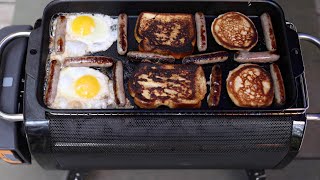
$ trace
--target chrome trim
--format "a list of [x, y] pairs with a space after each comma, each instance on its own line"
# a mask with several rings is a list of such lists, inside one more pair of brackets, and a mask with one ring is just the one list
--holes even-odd
[[[0, 45], [0, 59], [2, 56], [2, 54], [5, 48], [8, 44], [10, 42], [15, 39], [22, 37], [29, 37], [31, 33], [30, 31], [27, 31], [23, 32], [19, 32], [11, 34], [7, 36], [3, 39], [1, 40]], [[1, 119], [12, 122], [23, 121], [24, 119], [23, 114], [9, 114], [5, 113], [0, 110], [0, 119]]]
[[[309, 42], [315, 45], [320, 49], [320, 39], [311, 35], [303, 33], [298, 33], [299, 38], [300, 40], [304, 40]], [[320, 120], [320, 114], [314, 113], [316, 114], [307, 114], [307, 120], [318, 120], [316, 121]]]
[[307, 114], [306, 119], [307, 117], [308, 122], [310, 120], [316, 121], [320, 121], [320, 114]]
[[293, 126], [292, 135], [298, 137], [302, 138], [303, 136], [304, 128], [306, 124], [306, 122], [304, 121], [293, 121]]
[[306, 122], [304, 121], [293, 121], [292, 131], [291, 142], [291, 149], [293, 149], [299, 151], [300, 151], [302, 145], [305, 138], [304, 139], [304, 134], [306, 127]]
[[96, 143], [84, 142], [80, 143], [74, 142], [76, 143], [70, 142], [57, 142], [53, 144], [55, 145], [53, 146], [58, 147], [90, 147], [94, 146], [99, 147], [109, 147], [107, 146], [114, 147], [120, 146], [127, 147], [144, 147], [148, 145], [143, 144], [121, 144], [105, 143]]
[[295, 30], [293, 31], [297, 32], [297, 28], [292, 22], [288, 22], [287, 20], [286, 25], [288, 25], [290, 29]]
[[187, 113], [158, 113], [152, 112], [148, 113], [144, 112], [145, 113], [133, 112], [111, 113], [57, 113], [52, 112], [48, 113], [48, 114], [56, 116], [115, 116], [134, 115], [143, 116], [162, 115], [172, 115], [176, 116], [185, 115], [200, 116], [204, 115], [223, 116], [257, 116], [257, 115], [261, 116], [265, 115], [266, 116], [270, 115], [271, 116], [281, 116], [300, 115], [304, 113], [305, 112], [282, 112], [258, 113], [209, 113], [201, 112], [197, 113], [193, 112]]
[[319, 49], [320, 47], [320, 39], [311, 35], [303, 33], [298, 33], [299, 38], [300, 40], [304, 40], [312, 43], [318, 47]]

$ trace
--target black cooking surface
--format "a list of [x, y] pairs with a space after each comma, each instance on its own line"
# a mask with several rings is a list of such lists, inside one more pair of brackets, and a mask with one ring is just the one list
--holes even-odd
[[[228, 50], [216, 43], [211, 33], [211, 24], [216, 17], [217, 16], [206, 16], [206, 20], [208, 41], [208, 49], [204, 52], [199, 52], [195, 45], [195, 50], [193, 54], [198, 54], [224, 50], [229, 52], [229, 58], [226, 62], [218, 63], [222, 69], [222, 87], [221, 98], [219, 106], [211, 109], [220, 110], [231, 109], [229, 110], [248, 109], [235, 106], [228, 95], [226, 87], [226, 80], [229, 72], [241, 64], [233, 60], [234, 54], [237, 51], [232, 51]], [[114, 57], [115, 59], [123, 62], [124, 66], [124, 80], [126, 95], [130, 100], [134, 106], [133, 98], [129, 94], [127, 85], [129, 80], [132, 76], [139, 63], [134, 63], [128, 60], [126, 56], [118, 55], [117, 50], [116, 43], [114, 43], [111, 48], [104, 52], [93, 53], [93, 55]], [[128, 42], [129, 46], [128, 51], [138, 51], [138, 44], [134, 37], [134, 30], [137, 18], [138, 17], [133, 16], [129, 16], [128, 25]], [[250, 16], [250, 18], [254, 23], [258, 31], [259, 39], [258, 43], [251, 51], [255, 52], [262, 51], [267, 51], [265, 44], [264, 38], [263, 31], [261, 26], [260, 17], [256, 16]], [[288, 81], [285, 81], [287, 97], [287, 100], [285, 105], [281, 107], [272, 105], [271, 107], [267, 108], [259, 108], [262, 109], [283, 109], [290, 106], [294, 103], [295, 99], [294, 93]], [[206, 76], [206, 80], [209, 81], [212, 67], [215, 64], [209, 64], [207, 65], [202, 65]], [[207, 93], [205, 98], [203, 99], [201, 109], [210, 109], [208, 107], [206, 98], [210, 91], [210, 87], [211, 86], [207, 85]], [[270, 63], [259, 63], [260, 67], [261, 66], [269, 72], [269, 67]], [[286, 57], [281, 57], [278, 61], [287, 61]], [[176, 60], [175, 64], [181, 64], [181, 60]], [[111, 71], [108, 71], [109, 77], [113, 77]], [[286, 68], [282, 67], [283, 71], [286, 71]], [[159, 108], [168, 109], [165, 107], [161, 107]], [[134, 108], [138, 108], [136, 104]]]
[[[287, 46], [284, 22], [280, 15], [282, 15], [277, 7], [269, 4], [256, 3], [250, 7], [246, 6], [242, 3], [237, 4], [234, 9], [217, 2], [217, 7], [209, 9], [207, 7], [187, 9], [181, 8], [155, 8], [150, 2], [141, 4], [140, 9], [131, 9], [129, 3], [124, 4], [119, 10], [113, 9], [109, 9], [105, 5], [106, 9], [101, 9], [96, 7], [95, 11], [90, 10], [92, 9], [95, 3], [91, 3], [84, 9], [77, 7], [77, 3], [72, 3], [73, 7], [67, 9], [64, 7], [56, 8], [53, 12], [45, 13], [44, 20], [45, 22], [42, 36], [45, 36], [42, 52], [43, 56], [42, 61], [46, 61], [48, 50], [46, 39], [49, 32], [50, 22], [55, 15], [61, 13], [74, 13], [78, 12], [89, 13], [100, 13], [110, 15], [113, 17], [117, 17], [118, 13], [123, 12], [128, 13], [128, 51], [138, 51], [138, 44], [134, 37], [134, 30], [137, 18], [140, 13], [144, 11], [183, 13], [189, 13], [193, 14], [201, 9], [206, 16], [206, 20], [208, 43], [208, 50], [203, 53], [218, 51], [226, 49], [216, 43], [211, 33], [211, 24], [218, 15], [228, 12], [232, 10], [241, 12], [249, 16], [256, 26], [258, 33], [258, 44], [250, 51], [266, 51], [264, 37], [259, 16], [266, 11], [271, 15], [276, 37], [277, 39], [278, 51], [281, 57], [276, 63], [278, 64], [284, 79], [287, 99], [285, 105], [279, 107], [279, 106], [272, 105], [267, 108], [252, 109], [250, 108], [242, 108], [235, 106], [229, 97], [226, 88], [226, 80], [228, 73], [239, 65], [233, 58], [235, 51], [226, 50], [230, 53], [229, 59], [225, 62], [219, 63], [222, 69], [222, 87], [221, 98], [219, 106], [211, 109], [208, 108], [206, 99], [211, 87], [207, 86], [208, 92], [206, 96], [203, 100], [201, 110], [207, 110], [207, 112], [234, 111], [250, 111], [254, 110], [258, 111], [279, 110], [289, 109], [296, 101], [296, 91], [294, 79], [292, 71], [291, 62]], [[109, 56], [123, 62], [124, 66], [124, 85], [127, 97], [134, 106], [133, 98], [129, 94], [127, 84], [138, 64], [131, 62], [124, 56], [117, 55], [116, 41], [107, 51], [96, 53], [92, 55]], [[38, 88], [39, 90], [38, 95], [42, 105], [45, 107], [42, 99], [43, 93], [43, 84], [44, 80], [41, 80]], [[209, 81], [212, 65], [203, 65], [207, 81]], [[270, 63], [258, 64], [268, 71]], [[44, 72], [46, 62], [40, 69], [40, 75]], [[112, 77], [111, 72], [112, 67], [107, 70], [109, 76]], [[163, 109], [167, 112], [169, 111], [167, 107], [160, 107], [157, 109]], [[196, 46], [193, 54], [199, 54]], [[163, 7], [166, 4], [161, 2], [159, 6]], [[58, 112], [62, 112], [65, 110], [53, 110]], [[109, 3], [106, 2], [101, 2], [100, 5]], [[181, 60], [176, 60], [176, 63], [181, 63]], [[106, 112], [110, 110], [102, 110], [99, 112]], [[136, 105], [133, 109], [139, 109]], [[174, 6], [175, 3], [170, 3], [170, 5]], [[66, 110], [72, 112], [76, 110]], [[169, 110], [173, 112], [177, 110]], [[184, 110], [180, 110], [182, 113]]]

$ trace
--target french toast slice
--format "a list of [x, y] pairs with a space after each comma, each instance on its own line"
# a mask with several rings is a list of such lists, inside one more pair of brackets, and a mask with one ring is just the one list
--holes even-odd
[[166, 64], [144, 63], [140, 63], [138, 69], [134, 73], [132, 79], [129, 80], [128, 85], [129, 93], [134, 99], [135, 104], [141, 108], [150, 109], [156, 108], [160, 106], [166, 106], [170, 108], [200, 108], [201, 102], [204, 98], [207, 91], [205, 74], [201, 66], [193, 64]]
[[258, 40], [258, 35], [257, 30], [253, 22], [245, 15], [241, 13], [237, 12], [228, 12], [217, 17], [212, 23], [211, 28], [212, 34], [217, 43], [227, 49], [232, 50], [249, 51], [257, 44]]
[[193, 53], [196, 40], [196, 35], [195, 22], [194, 18], [192, 14], [174, 13], [164, 13], [146, 12], [142, 12], [139, 16], [136, 23], [135, 30], [135, 38], [139, 44], [139, 51], [146, 52], [151, 52], [160, 54], [165, 55], [171, 55], [177, 59], [180, 59], [184, 57]]

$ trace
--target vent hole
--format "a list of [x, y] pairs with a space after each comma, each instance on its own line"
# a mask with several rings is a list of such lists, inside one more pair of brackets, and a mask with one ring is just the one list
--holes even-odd
[[30, 54], [34, 55], [37, 54], [37, 50], [35, 49], [31, 49], [30, 52]]

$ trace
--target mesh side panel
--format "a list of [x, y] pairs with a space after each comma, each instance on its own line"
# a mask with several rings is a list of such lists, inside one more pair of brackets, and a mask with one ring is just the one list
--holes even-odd
[[272, 168], [278, 164], [284, 157], [288, 153], [289, 149], [292, 125], [292, 121], [290, 117], [278, 116], [249, 116], [245, 117], [225, 116], [167, 116], [158, 116], [154, 115], [146, 116], [128, 116], [124, 115], [102, 116], [55, 116], [47, 115], [50, 120], [50, 128], [51, 150], [62, 169], [82, 168], [86, 169], [109, 168], [226, 168]]
[[53, 152], [92, 152], [115, 153], [182, 153], [186, 154], [191, 153], [222, 153], [227, 155], [231, 155], [237, 153], [264, 152], [282, 152], [288, 150], [292, 124], [289, 117], [245, 117], [197, 116], [94, 116], [89, 118], [89, 116], [49, 116], [50, 122], [51, 143]]

